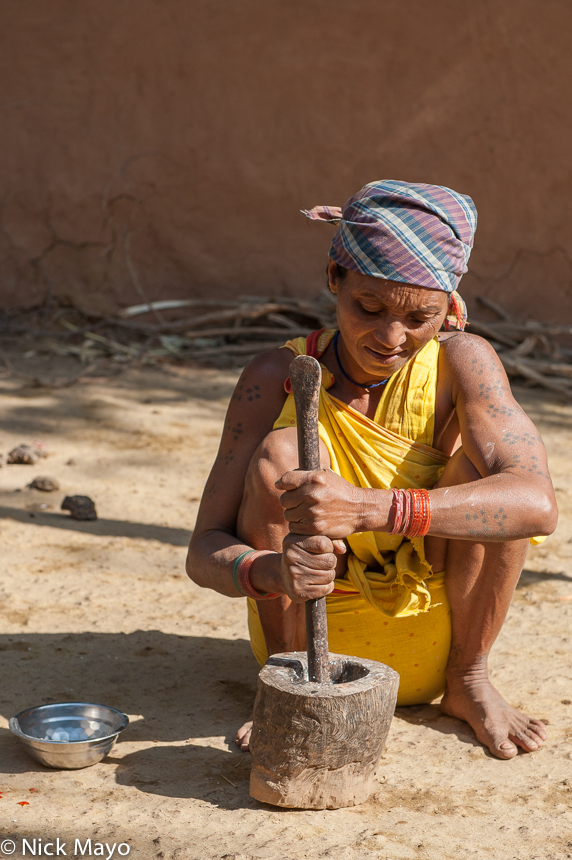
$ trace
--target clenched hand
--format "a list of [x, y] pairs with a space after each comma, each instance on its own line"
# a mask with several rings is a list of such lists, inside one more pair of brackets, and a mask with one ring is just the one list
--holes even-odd
[[372, 509], [379, 509], [380, 498], [374, 498], [374, 494], [386, 493], [391, 500], [391, 492], [356, 487], [329, 469], [306, 472], [297, 470], [285, 473], [276, 484], [277, 489], [284, 491], [280, 501], [284, 509], [284, 515], [291, 533], [303, 535], [324, 535], [333, 540], [346, 538], [356, 532], [366, 530], [366, 523], [372, 519], [371, 514]]
[[291, 534], [285, 537], [283, 541], [281, 560], [280, 575], [283, 590], [292, 601], [298, 603], [313, 599], [324, 597], [333, 590], [336, 564], [336, 554], [342, 554], [347, 550], [342, 540], [333, 541], [323, 536], [314, 536], [304, 538]]

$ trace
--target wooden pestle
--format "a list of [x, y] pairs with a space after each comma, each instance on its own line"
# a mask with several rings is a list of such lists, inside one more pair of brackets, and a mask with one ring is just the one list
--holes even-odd
[[[296, 407], [299, 467], [303, 471], [312, 471], [320, 468], [318, 417], [321, 380], [321, 368], [319, 362], [313, 357], [302, 355], [295, 358], [290, 367], [290, 378]], [[326, 601], [325, 597], [307, 601], [305, 605], [306, 631], [308, 663], [308, 676], [310, 681], [320, 684], [330, 683]]]

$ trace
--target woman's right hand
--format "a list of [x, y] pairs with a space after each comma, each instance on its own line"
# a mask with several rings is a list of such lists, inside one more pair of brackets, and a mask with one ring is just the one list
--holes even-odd
[[344, 540], [331, 540], [324, 536], [307, 536], [288, 534], [283, 540], [280, 571], [280, 578], [283, 591], [294, 603], [301, 603], [326, 596], [333, 591], [336, 572], [337, 556], [346, 552]]

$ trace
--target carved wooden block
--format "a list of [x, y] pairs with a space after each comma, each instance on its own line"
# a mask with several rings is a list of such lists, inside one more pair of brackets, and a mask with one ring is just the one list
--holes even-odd
[[353, 806], [366, 801], [374, 790], [374, 778], [394, 713], [400, 676], [386, 665], [365, 659], [330, 654], [330, 685], [308, 682], [306, 651], [271, 656], [260, 673], [254, 711], [254, 724], [250, 745], [252, 756], [250, 795], [258, 800], [278, 806], [315, 809]]

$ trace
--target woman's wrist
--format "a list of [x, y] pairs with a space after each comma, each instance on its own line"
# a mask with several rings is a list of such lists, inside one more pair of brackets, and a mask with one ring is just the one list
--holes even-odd
[[393, 501], [393, 495], [391, 490], [383, 490], [368, 488], [361, 488], [361, 504], [360, 527], [356, 531], [364, 532], [371, 531], [390, 532], [393, 524], [392, 521], [391, 512]]
[[249, 570], [249, 578], [252, 588], [261, 593], [283, 593], [280, 576], [281, 557], [281, 553], [274, 552], [255, 558]]

